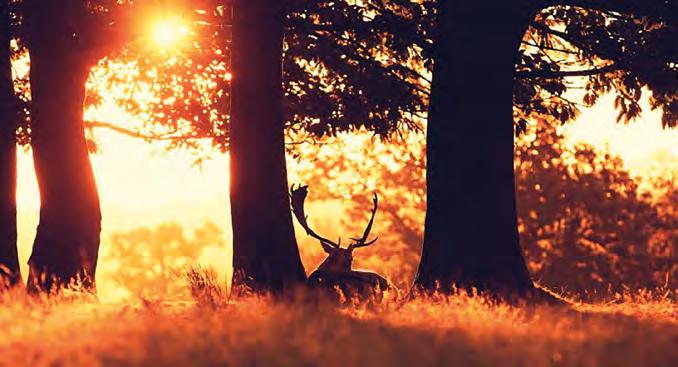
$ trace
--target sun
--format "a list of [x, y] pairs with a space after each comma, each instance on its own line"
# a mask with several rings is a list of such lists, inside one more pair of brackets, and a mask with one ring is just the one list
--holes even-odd
[[156, 21], [152, 24], [151, 33], [151, 38], [157, 46], [163, 49], [168, 49], [177, 47], [183, 39], [187, 37], [189, 33], [189, 28], [187, 24], [177, 17], [174, 18], [162, 19]]

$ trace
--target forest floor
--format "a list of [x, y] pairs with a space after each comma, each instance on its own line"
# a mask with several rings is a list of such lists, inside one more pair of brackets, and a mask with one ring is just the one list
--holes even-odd
[[0, 366], [450, 366], [678, 366], [678, 304], [661, 297], [637, 296], [607, 304], [587, 305], [579, 304], [570, 309], [547, 307], [517, 307], [492, 303], [480, 297], [460, 296], [413, 301], [403, 304], [388, 302], [370, 309], [355, 307], [338, 309], [327, 304], [305, 304], [297, 302], [273, 302], [263, 297], [249, 297], [227, 301], [220, 289], [206, 288], [193, 292], [195, 299], [175, 302], [139, 299], [118, 304], [104, 304], [91, 299], [64, 296], [32, 300], [19, 291], [6, 294], [0, 302]]

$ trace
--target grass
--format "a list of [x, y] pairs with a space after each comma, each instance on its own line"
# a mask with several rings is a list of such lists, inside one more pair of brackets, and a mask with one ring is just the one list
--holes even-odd
[[419, 299], [406, 303], [386, 302], [371, 308], [349, 307], [338, 309], [327, 303], [273, 302], [265, 297], [247, 297], [227, 301], [215, 277], [194, 272], [189, 278], [189, 291], [194, 297], [176, 301], [139, 299], [115, 304], [103, 304], [93, 299], [64, 295], [58, 297], [38, 299], [30, 298], [18, 290], [4, 295], [0, 305], [0, 365], [5, 366], [665, 366], [678, 366], [678, 305], [666, 297], [643, 293], [621, 297], [618, 302], [593, 305], [576, 305], [571, 309], [547, 307], [517, 307], [493, 303], [481, 297], [464, 295]]

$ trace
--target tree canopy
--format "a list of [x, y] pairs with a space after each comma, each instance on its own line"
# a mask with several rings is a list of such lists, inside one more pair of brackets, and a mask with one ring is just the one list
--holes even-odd
[[[289, 133], [302, 141], [363, 128], [385, 137], [397, 131], [419, 130], [426, 115], [435, 48], [433, 40], [437, 5], [434, 1], [380, 0], [358, 2], [294, 0], [288, 3], [284, 64], [285, 109]], [[671, 5], [659, 2], [645, 6], [631, 2], [575, 1], [558, 3], [544, 2], [544, 9], [537, 13], [525, 33], [516, 70], [514, 121], [518, 132], [524, 131], [527, 122], [545, 116], [554, 116], [562, 123], [575, 119], [580, 108], [594, 105], [602, 94], [614, 92], [620, 121], [629, 122], [641, 114], [640, 99], [649, 94], [651, 107], [663, 110], [664, 127], [676, 127], [676, 85], [677, 61], [675, 17], [670, 15]], [[227, 150], [230, 85], [230, 41], [231, 5], [225, 1], [178, 2], [180, 6], [167, 15], [181, 17], [191, 30], [178, 49], [149, 52], [148, 46], [130, 44], [122, 53], [107, 59], [108, 74], [95, 74], [100, 86], [107, 89], [117, 86], [125, 90], [112, 98], [145, 122], [146, 128], [135, 131], [136, 135], [156, 140], [168, 140], [175, 146], [210, 137], [217, 146]], [[92, 103], [99, 102], [102, 97], [93, 92]], [[130, 84], [129, 73], [133, 73], [138, 81]]]
[[[555, 116], [563, 123], [576, 117], [579, 106], [589, 107], [596, 103], [601, 95], [610, 92], [616, 94], [615, 105], [619, 112], [618, 120], [627, 122], [639, 116], [641, 109], [639, 102], [645, 93], [649, 93], [652, 109], [660, 108], [663, 112], [662, 124], [666, 127], [674, 127], [678, 124], [675, 79], [677, 75], [678, 47], [674, 41], [678, 35], [675, 19], [662, 12], [656, 14], [626, 13], [614, 8], [590, 7], [583, 3], [566, 6], [552, 6], [539, 12], [527, 30], [520, 53], [521, 60], [517, 68], [517, 81], [515, 89], [514, 102], [517, 108], [516, 116], [520, 127], [525, 118], [537, 115]], [[582, 101], [573, 100], [567, 92], [572, 89], [581, 89], [577, 99]]]
[[[349, 2], [293, 1], [288, 7], [284, 60], [285, 113], [289, 132], [314, 137], [332, 135], [338, 132], [364, 128], [385, 136], [400, 129], [421, 129], [420, 120], [426, 108], [426, 80], [419, 72], [424, 69], [423, 62], [412, 36], [404, 37], [402, 25], [424, 22], [432, 10], [423, 4], [415, 6], [407, 1], [392, 2], [379, 11]], [[151, 57], [131, 47], [104, 62], [110, 72], [105, 74], [95, 74], [101, 87], [95, 102], [100, 102], [107, 89], [124, 88], [114, 99], [131, 113], [141, 117], [149, 128], [138, 131], [122, 131], [153, 140], [170, 140], [175, 145], [182, 145], [195, 139], [212, 138], [217, 146], [228, 149], [227, 126], [230, 108], [230, 37], [231, 7], [213, 2], [191, 3], [191, 9], [185, 19], [193, 31], [179, 49], [161, 50]], [[133, 73], [138, 81], [129, 83], [129, 73]]]

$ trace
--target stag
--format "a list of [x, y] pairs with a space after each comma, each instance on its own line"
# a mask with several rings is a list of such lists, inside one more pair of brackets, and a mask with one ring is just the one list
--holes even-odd
[[347, 248], [341, 248], [341, 238], [336, 243], [319, 235], [309, 227], [304, 209], [304, 204], [308, 191], [308, 186], [301, 186], [295, 189], [293, 185], [290, 194], [292, 210], [299, 223], [308, 235], [318, 240], [321, 246], [328, 256], [309, 277], [308, 282], [311, 287], [317, 287], [334, 291], [338, 288], [346, 297], [362, 299], [369, 297], [381, 297], [383, 291], [389, 288], [387, 280], [378, 274], [370, 272], [352, 270], [353, 254], [353, 249], [369, 246], [376, 242], [377, 238], [368, 242], [368, 237], [372, 228], [378, 205], [378, 195], [374, 194], [371, 217], [361, 238], [350, 238], [351, 242]]

